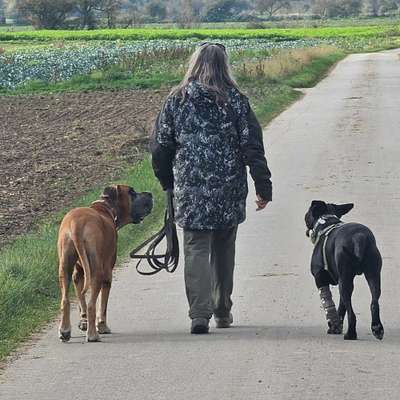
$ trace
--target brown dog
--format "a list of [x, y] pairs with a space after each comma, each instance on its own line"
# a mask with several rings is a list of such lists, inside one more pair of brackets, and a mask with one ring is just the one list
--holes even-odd
[[[90, 207], [72, 209], [64, 218], [60, 227], [58, 241], [59, 269], [59, 278], [62, 298], [61, 303], [62, 318], [59, 329], [59, 338], [65, 342], [70, 340], [71, 334], [69, 288], [72, 276], [79, 302], [80, 314], [79, 328], [83, 331], [87, 331], [87, 342], [95, 342], [100, 340], [99, 334], [111, 333], [106, 321], [107, 306], [112, 278], [112, 271], [115, 264], [117, 251], [117, 231], [128, 223], [140, 223], [152, 210], [153, 202], [151, 192], [136, 193], [133, 188], [125, 185], [116, 185], [105, 189], [100, 200], [94, 202]], [[96, 321], [96, 307], [97, 297], [101, 291], [100, 309]], [[90, 287], [90, 300], [86, 305], [85, 293]]]

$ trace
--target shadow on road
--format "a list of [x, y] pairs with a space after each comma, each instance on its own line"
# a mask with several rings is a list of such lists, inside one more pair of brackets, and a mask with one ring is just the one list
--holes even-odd
[[[334, 343], [343, 342], [343, 335], [327, 335], [324, 326], [306, 326], [302, 327], [288, 326], [270, 326], [242, 325], [233, 327], [229, 329], [221, 329], [217, 330], [211, 327], [209, 335], [192, 335], [185, 331], [181, 330], [167, 331], [163, 330], [141, 331], [134, 331], [121, 333], [115, 332], [111, 335], [103, 335], [101, 343], [106, 345], [141, 344], [178, 343], [228, 341], [302, 341], [307, 342], [311, 340], [319, 342]], [[370, 331], [365, 327], [359, 328], [359, 338], [357, 342], [346, 342], [349, 343], [365, 342], [380, 343], [372, 335]], [[386, 335], [382, 343], [391, 344], [398, 346], [400, 343], [400, 332], [390, 330]], [[75, 336], [69, 344], [78, 344], [83, 342], [85, 336]]]
[[115, 332], [109, 336], [103, 336], [103, 343], [112, 344], [135, 343], [152, 343], [169, 342], [173, 343], [182, 342], [200, 342], [238, 340], [242, 341], [261, 340], [270, 340], [277, 341], [317, 338], [325, 336], [324, 328], [319, 326], [305, 327], [281, 326], [268, 326], [242, 325], [233, 327], [229, 329], [221, 329], [217, 330], [211, 327], [209, 335], [192, 335], [185, 331], [165, 331], [161, 330], [145, 331], [135, 331], [120, 333]]

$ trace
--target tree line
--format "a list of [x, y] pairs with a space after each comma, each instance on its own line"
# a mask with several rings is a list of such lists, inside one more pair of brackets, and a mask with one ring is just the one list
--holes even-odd
[[0, 23], [4, 23], [7, 16], [17, 22], [28, 22], [39, 28], [60, 28], [64, 27], [75, 28], [93, 29], [99, 26], [106, 26], [110, 28], [117, 26], [136, 26], [144, 23], [159, 22], [174, 22], [182, 26], [191, 26], [196, 23], [201, 22], [234, 21], [259, 21], [276, 18], [284, 15], [288, 16], [308, 15], [317, 18], [325, 18], [355, 16], [362, 14], [377, 16], [388, 13], [400, 11], [400, 0], [171, 0], [167, 1], [161, 0], [0, 0]]

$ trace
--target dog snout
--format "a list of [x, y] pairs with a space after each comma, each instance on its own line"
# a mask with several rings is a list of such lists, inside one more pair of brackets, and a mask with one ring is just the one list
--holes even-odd
[[152, 197], [147, 206], [147, 210], [149, 214], [152, 210], [154, 205], [154, 203]]
[[144, 192], [143, 195], [146, 196], [145, 200], [145, 205], [144, 203], [145, 208], [145, 212], [148, 214], [150, 214], [153, 208], [154, 204], [153, 196], [152, 193], [148, 192]]

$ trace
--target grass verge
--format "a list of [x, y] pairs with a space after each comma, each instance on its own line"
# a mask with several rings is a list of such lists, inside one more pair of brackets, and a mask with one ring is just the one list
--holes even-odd
[[12, 90], [0, 88], [0, 95], [5, 96], [10, 96], [27, 95], [35, 93], [45, 94], [50, 93], [78, 92], [87, 91], [110, 90], [135, 89], [158, 89], [164, 87], [169, 87], [180, 82], [181, 76], [178, 70], [168, 69], [162, 72], [152, 70], [151, 74], [139, 73], [131, 76], [119, 70], [118, 65], [104, 71], [95, 71], [88, 75], [79, 75], [74, 77], [69, 80], [55, 83], [50, 83], [43, 81], [32, 81], [25, 85]]
[[321, 48], [316, 48], [286, 51], [276, 55], [270, 59], [249, 64], [244, 65], [239, 71], [238, 78], [239, 83], [251, 100], [257, 116], [262, 123], [266, 124], [285, 109], [292, 103], [301, 97], [302, 93], [294, 88], [305, 88], [313, 86], [324, 77], [336, 63], [345, 57], [345, 53], [337, 49], [329, 47], [323, 47]]
[[295, 73], [289, 75], [284, 79], [284, 83], [289, 86], [295, 88], [307, 88], [312, 87], [327, 74], [330, 69], [334, 65], [344, 57], [344, 52], [332, 52], [311, 60], [311, 62], [305, 66], [299, 71]]
[[[58, 271], [56, 244], [58, 227], [64, 213], [64, 211], [40, 223], [36, 232], [21, 237], [11, 244], [0, 250], [0, 313], [1, 319], [0, 342], [0, 360], [4, 358], [32, 333], [56, 315], [59, 306]], [[283, 54], [274, 58], [282, 66], [281, 70], [275, 67], [273, 75], [267, 67], [263, 70], [247, 65], [246, 72], [237, 71], [239, 84], [251, 98], [256, 114], [264, 125], [302, 95], [292, 87], [309, 86], [323, 77], [335, 62], [345, 55], [335, 50], [302, 57], [302, 61], [297, 61], [296, 70], [289, 69], [284, 66], [293, 62], [293, 57], [298, 57], [295, 52], [290, 56]], [[146, 219], [144, 224], [126, 227], [119, 232], [118, 253], [120, 258], [126, 256], [129, 250], [137, 245], [161, 224], [164, 204], [163, 193], [153, 174], [148, 158], [129, 170], [119, 181], [133, 185], [138, 190], [152, 191], [155, 195], [156, 205], [153, 214]], [[92, 191], [74, 203], [73, 206], [87, 205], [98, 198], [101, 188]], [[163, 82], [172, 84], [172, 80]]]

